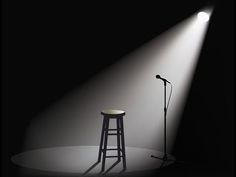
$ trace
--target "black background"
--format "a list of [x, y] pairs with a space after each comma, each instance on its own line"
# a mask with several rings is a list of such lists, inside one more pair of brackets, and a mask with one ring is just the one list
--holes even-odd
[[[208, 1], [203, 0], [175, 1], [165, 0], [167, 1], [92, 1], [85, 3], [60, 2], [24, 1], [2, 1], [2, 114], [2, 176], [17, 175], [17, 167], [9, 161], [11, 156], [21, 152], [21, 147], [24, 137], [25, 129], [29, 124], [33, 117], [58, 100], [66, 93], [78, 86], [104, 68], [117, 61], [123, 56], [191, 15], [206, 5], [208, 5]], [[200, 164], [195, 168], [185, 167], [184, 171], [189, 170], [193, 176], [197, 174], [204, 176], [205, 174], [226, 176], [232, 173], [234, 148], [233, 134], [234, 128], [234, 18], [234, 7], [233, 0], [211, 1], [211, 4], [215, 6], [198, 64], [193, 83], [183, 116], [173, 153], [179, 159]], [[183, 175], [181, 170], [177, 170], [175, 174]], [[174, 170], [169, 167], [169, 171]]]

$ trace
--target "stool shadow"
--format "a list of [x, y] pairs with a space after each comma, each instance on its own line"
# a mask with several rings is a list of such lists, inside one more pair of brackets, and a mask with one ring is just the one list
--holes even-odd
[[[101, 162], [99, 161], [96, 162], [85, 171], [82, 175], [83, 176], [85, 176], [87, 174]], [[100, 171], [99, 175], [101, 173]]]
[[[107, 169], [103, 174], [104, 175], [106, 175], [110, 170], [111, 172], [112, 168], [113, 168], [122, 160], [116, 160], [118, 161], [114, 161], [116, 162], [114, 163], [110, 166], [111, 167]], [[122, 170], [117, 174], [120, 174], [124, 172], [126, 170], [124, 169]]]
[[[119, 160], [115, 161], [103, 174], [103, 171], [100, 171], [97, 175], [101, 176], [99, 175], [105, 175], [109, 173], [121, 160]], [[87, 169], [82, 175], [83, 176], [85, 176], [87, 174], [101, 162], [98, 161], [96, 162]], [[118, 174], [123, 174], [121, 173], [125, 172], [125, 169], [121, 170]]]

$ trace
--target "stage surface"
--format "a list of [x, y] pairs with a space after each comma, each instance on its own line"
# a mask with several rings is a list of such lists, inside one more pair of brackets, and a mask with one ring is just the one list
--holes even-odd
[[[65, 146], [63, 147], [57, 147], [38, 149], [24, 152], [19, 154], [12, 157], [12, 162], [26, 169], [33, 169], [37, 174], [37, 170], [40, 172], [61, 173], [66, 174], [71, 174], [88, 176], [101, 174], [101, 162], [97, 164], [98, 152], [99, 146]], [[163, 166], [170, 165], [174, 161], [169, 161], [163, 164], [162, 160], [151, 158], [151, 155], [162, 157], [164, 153], [151, 149], [131, 147], [126, 147], [126, 152], [127, 170], [123, 171], [123, 165], [122, 160], [118, 163], [116, 158], [106, 158], [106, 168], [103, 174], [130, 174], [144, 171], [153, 169], [157, 169]], [[116, 155], [116, 151], [108, 151], [106, 155]], [[173, 156], [169, 155], [169, 158], [174, 160]], [[111, 148], [116, 148], [114, 147], [108, 147]]]

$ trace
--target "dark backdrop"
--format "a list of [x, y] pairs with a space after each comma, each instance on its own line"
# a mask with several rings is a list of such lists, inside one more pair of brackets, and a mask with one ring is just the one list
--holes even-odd
[[[136, 48], [189, 16], [206, 5], [208, 1], [202, 0], [190, 1], [177, 0], [179, 1], [115, 1], [91, 2], [74, 4], [70, 2], [56, 2], [8, 1], [2, 2], [2, 116], [2, 164], [3, 176], [13, 175], [17, 176], [17, 167], [10, 162], [11, 156], [21, 152], [21, 147], [24, 137], [25, 129], [29, 124], [33, 117], [58, 100], [66, 93], [78, 86], [104, 68], [117, 61], [122, 57]], [[211, 173], [231, 173], [233, 166], [234, 94], [234, 14], [233, 0], [211, 2], [215, 6], [193, 83], [183, 116], [173, 153], [177, 158], [186, 161], [192, 161], [201, 164]]]

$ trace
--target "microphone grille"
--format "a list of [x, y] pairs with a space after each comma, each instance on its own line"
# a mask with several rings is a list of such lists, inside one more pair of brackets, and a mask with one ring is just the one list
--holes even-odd
[[156, 78], [161, 78], [160, 75], [156, 75]]

